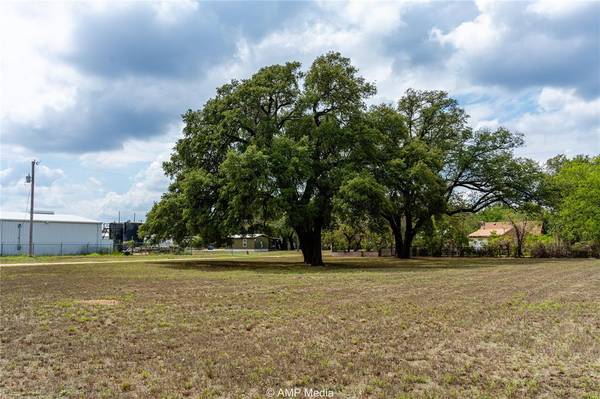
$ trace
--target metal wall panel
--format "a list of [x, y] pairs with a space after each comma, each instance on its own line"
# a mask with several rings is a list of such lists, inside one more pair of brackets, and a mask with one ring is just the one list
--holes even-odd
[[[110, 252], [112, 243], [101, 239], [102, 223], [39, 222], [34, 222], [33, 236], [34, 250], [35, 255], [54, 255], [99, 252]], [[0, 220], [0, 233], [1, 245], [0, 252], [4, 255], [28, 254], [29, 234], [29, 221]]]

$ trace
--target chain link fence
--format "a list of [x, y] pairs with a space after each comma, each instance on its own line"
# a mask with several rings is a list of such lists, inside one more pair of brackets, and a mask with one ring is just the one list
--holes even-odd
[[[95, 243], [54, 243], [50, 244], [40, 243], [33, 243], [33, 254], [36, 256], [50, 256], [55, 255], [59, 256], [66, 255], [85, 255], [94, 253], [103, 254], [108, 254], [114, 252], [114, 247], [112, 243], [103, 243], [99, 244]], [[20, 244], [0, 243], [0, 256], [10, 256], [29, 255], [29, 244]]]

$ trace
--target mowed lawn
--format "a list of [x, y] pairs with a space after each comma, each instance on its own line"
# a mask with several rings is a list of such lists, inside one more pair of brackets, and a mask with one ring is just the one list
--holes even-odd
[[326, 258], [327, 267], [310, 267], [300, 264], [298, 255], [279, 258], [252, 256], [245, 258], [146, 263], [102, 263], [90, 265], [14, 266], [1, 268], [1, 316], [0, 397], [138, 397], [142, 398], [179, 397], [281, 397], [279, 389], [298, 387], [334, 391], [334, 397], [375, 397], [600, 398], [600, 260], [420, 259], [406, 261], [376, 258]]

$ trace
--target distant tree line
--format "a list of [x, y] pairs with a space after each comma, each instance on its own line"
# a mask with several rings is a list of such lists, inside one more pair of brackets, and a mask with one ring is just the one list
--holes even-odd
[[444, 92], [407, 90], [397, 103], [366, 107], [366, 100], [377, 92], [375, 85], [365, 80], [347, 58], [334, 51], [317, 58], [305, 72], [297, 61], [262, 68], [248, 79], [234, 80], [218, 88], [215, 95], [198, 110], [188, 110], [183, 116], [185, 127], [164, 170], [172, 182], [168, 191], [149, 213], [141, 233], [153, 240], [172, 239], [181, 244], [193, 236], [205, 242], [223, 243], [229, 234], [259, 232], [281, 236], [288, 247], [297, 242], [308, 265], [322, 265], [321, 249], [325, 245], [345, 240], [344, 248], [348, 250], [366, 245], [377, 247], [394, 245], [396, 256], [410, 258], [416, 240], [433, 247], [433, 241], [450, 242], [457, 248], [465, 248], [465, 232], [472, 227], [468, 216], [499, 204], [520, 217], [543, 213], [554, 231], [570, 242], [599, 242], [599, 158], [553, 158], [545, 169], [532, 160], [516, 157], [512, 151], [523, 144], [522, 136], [504, 128], [475, 130], [468, 125], [468, 117], [458, 103]]

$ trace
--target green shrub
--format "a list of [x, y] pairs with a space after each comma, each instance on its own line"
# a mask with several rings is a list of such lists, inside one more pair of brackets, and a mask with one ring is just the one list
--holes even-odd
[[572, 244], [570, 248], [571, 257], [580, 258], [588, 258], [592, 256], [592, 247], [589, 243], [585, 242], [577, 242], [573, 244]]
[[571, 256], [571, 252], [569, 246], [561, 240], [559, 240], [552, 236], [546, 235], [542, 235], [538, 236], [531, 236], [527, 238], [526, 251], [531, 257], [540, 258], [549, 258], [551, 257], [556, 258], [567, 257]]
[[546, 244], [539, 242], [537, 242], [532, 244], [532, 245], [529, 249], [530, 256], [534, 257], [535, 258], [546, 258], [551, 257], [548, 249]]
[[202, 237], [198, 235], [192, 237], [189, 243], [189, 246], [192, 248], [202, 248], [204, 245], [204, 241]]
[[600, 257], [600, 243], [590, 242], [577, 242], [570, 245], [561, 240], [558, 240], [549, 236], [539, 236], [537, 237], [531, 237], [527, 244], [527, 252], [531, 257], [538, 258], [555, 258], [568, 257], [579, 258]]

